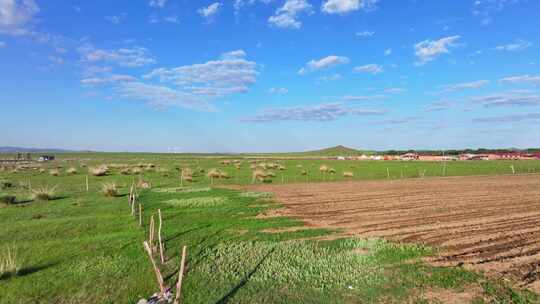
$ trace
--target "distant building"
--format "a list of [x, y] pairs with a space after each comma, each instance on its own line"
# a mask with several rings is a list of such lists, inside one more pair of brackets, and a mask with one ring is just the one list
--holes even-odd
[[53, 161], [55, 160], [55, 156], [49, 155], [41, 155], [38, 159], [39, 162]]
[[410, 161], [417, 160], [419, 159], [419, 155], [415, 153], [407, 153], [400, 156], [400, 160], [405, 161]]

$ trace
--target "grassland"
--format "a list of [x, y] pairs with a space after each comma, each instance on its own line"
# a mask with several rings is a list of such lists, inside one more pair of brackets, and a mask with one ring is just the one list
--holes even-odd
[[[223, 184], [248, 184], [253, 181], [249, 161], [243, 158], [241, 167], [220, 164], [223, 159], [150, 154], [63, 154], [42, 173], [34, 170], [0, 171], [0, 178], [14, 185], [0, 191], [16, 197], [16, 204], [0, 207], [0, 255], [9, 247], [14, 250], [20, 266], [16, 274], [8, 272], [0, 275], [0, 303], [132, 303], [157, 291], [157, 285], [141, 243], [146, 239], [149, 216], [161, 208], [164, 215], [167, 263], [162, 267], [169, 286], [174, 285], [181, 246], [188, 245], [188, 271], [183, 291], [184, 303], [370, 303], [437, 302], [436, 294], [444, 290], [456, 295], [476, 290], [471, 299], [477, 303], [534, 303], [539, 298], [528, 292], [511, 288], [507, 282], [491, 280], [458, 267], [445, 268], [429, 266], [421, 258], [434, 254], [433, 249], [409, 245], [398, 245], [382, 240], [332, 239], [333, 230], [305, 229], [297, 220], [281, 217], [262, 217], [258, 215], [278, 206], [265, 195], [240, 193], [236, 191], [211, 187]], [[442, 163], [365, 162], [291, 159], [278, 161], [286, 170], [276, 170], [272, 183], [309, 182], [343, 179], [342, 171], [353, 170], [355, 180], [386, 179], [388, 170], [392, 179], [448, 175], [510, 174], [512, 164], [517, 173], [539, 172], [539, 161], [499, 162], [447, 162], [445, 175]], [[144, 207], [144, 228], [138, 227], [137, 220], [130, 215], [126, 194], [131, 183], [140, 179], [151, 181], [152, 189], [140, 189], [140, 201]], [[32, 200], [30, 189], [45, 186], [57, 186], [55, 198], [49, 201]], [[89, 192], [85, 183], [88, 167], [109, 163], [109, 174], [99, 177], [89, 176]], [[116, 197], [105, 197], [100, 190], [105, 181], [118, 184], [120, 195]], [[195, 172], [193, 182], [180, 186], [180, 170], [189, 167]], [[228, 172], [229, 179], [208, 179], [205, 174], [213, 167]], [[140, 168], [141, 174], [122, 175], [120, 163]], [[318, 170], [322, 164], [332, 167], [337, 173], [322, 175]], [[48, 169], [60, 167], [58, 176], [50, 176]], [[76, 174], [65, 172], [71, 167], [76, 167]]]

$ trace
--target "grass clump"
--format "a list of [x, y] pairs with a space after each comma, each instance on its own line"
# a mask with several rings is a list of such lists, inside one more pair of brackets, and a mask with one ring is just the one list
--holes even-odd
[[0, 279], [12, 276], [16, 276], [19, 272], [21, 268], [21, 264], [17, 256], [16, 252], [15, 247], [7, 247], [2, 251], [0, 253]]
[[56, 186], [49, 188], [49, 186], [41, 186], [31, 190], [32, 192], [32, 197], [34, 200], [43, 201], [47, 201], [52, 200], [55, 198], [56, 192]]
[[77, 174], [77, 169], [74, 167], [70, 167], [70, 168], [66, 170], [66, 173], [70, 175], [74, 175]]
[[118, 189], [116, 183], [112, 182], [107, 182], [109, 183], [103, 183], [102, 186], [102, 193], [107, 197], [114, 197], [118, 196]]
[[173, 199], [165, 201], [165, 203], [172, 206], [187, 207], [197, 208], [204, 207], [212, 207], [222, 205], [228, 202], [227, 197], [216, 196], [208, 197], [187, 198], [183, 199]]
[[60, 171], [57, 169], [51, 169], [50, 171], [49, 169], [49, 174], [52, 176], [58, 176], [60, 175]]
[[109, 169], [106, 165], [102, 165], [97, 167], [92, 167], [88, 170], [91, 175], [96, 176], [104, 176], [108, 174], [109, 170]]

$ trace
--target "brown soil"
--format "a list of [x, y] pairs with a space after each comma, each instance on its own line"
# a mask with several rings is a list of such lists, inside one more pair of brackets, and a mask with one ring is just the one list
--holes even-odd
[[309, 226], [318, 227], [344, 228], [347, 234], [365, 237], [381, 237], [399, 242], [418, 243], [439, 248], [441, 253], [430, 261], [437, 265], [464, 265], [469, 268], [516, 279], [523, 285], [539, 293], [540, 267], [540, 175], [414, 179], [405, 180], [275, 185], [257, 185], [246, 187], [251, 191], [273, 192], [277, 200], [286, 206], [280, 213], [303, 219]]

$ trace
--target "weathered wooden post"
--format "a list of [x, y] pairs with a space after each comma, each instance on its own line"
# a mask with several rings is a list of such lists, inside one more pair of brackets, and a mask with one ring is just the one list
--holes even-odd
[[186, 255], [187, 247], [183, 246], [182, 252], [182, 256], [181, 261], [179, 273], [178, 280], [176, 288], [176, 294], [174, 302], [174, 304], [180, 304], [181, 302], [181, 290], [184, 272]]

